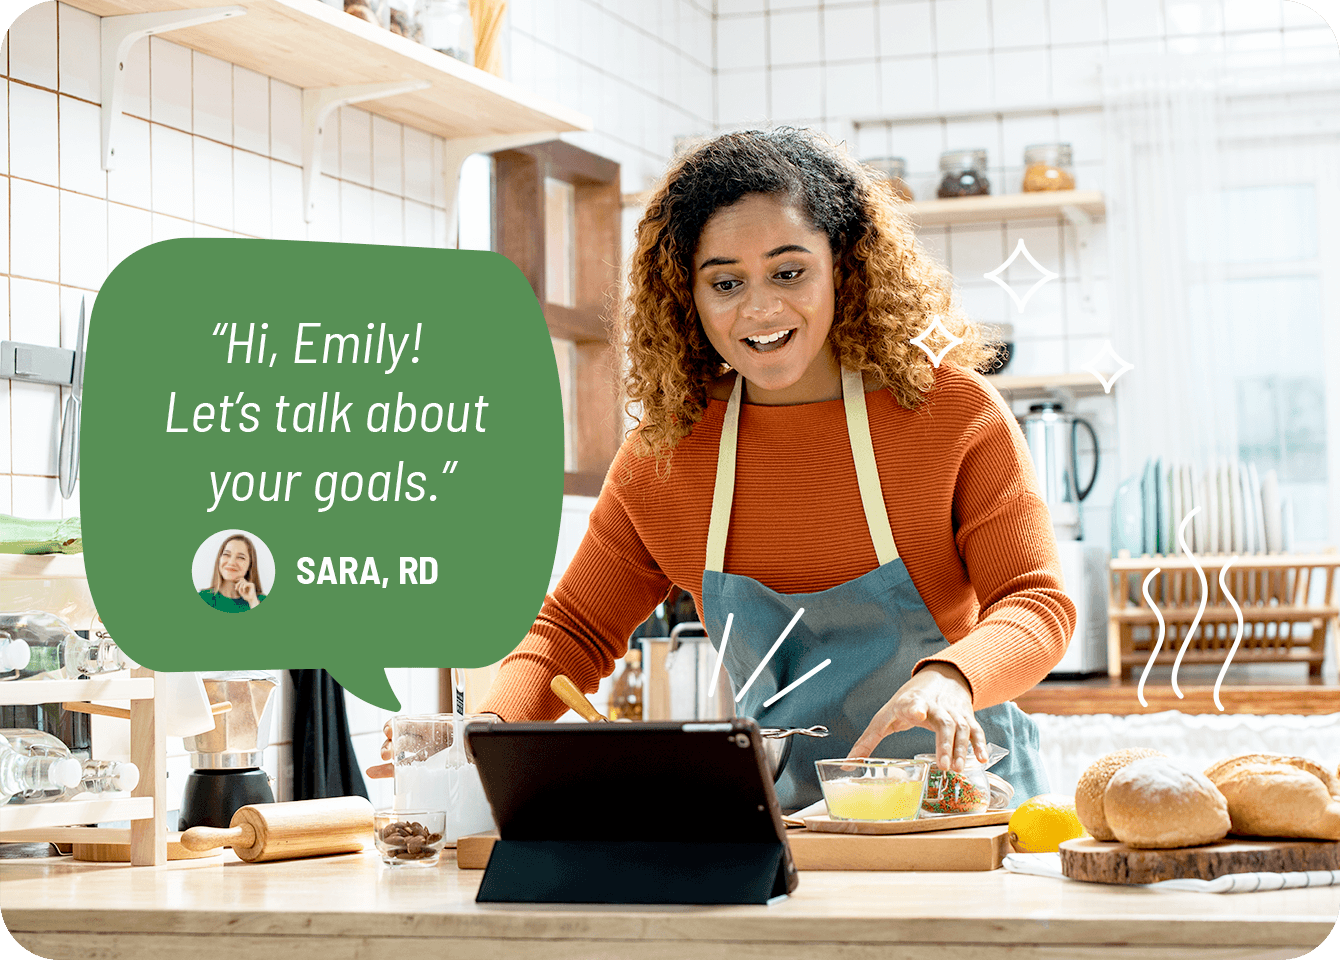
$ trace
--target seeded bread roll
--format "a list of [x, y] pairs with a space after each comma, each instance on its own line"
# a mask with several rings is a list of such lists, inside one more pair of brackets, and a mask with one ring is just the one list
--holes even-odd
[[1104, 796], [1104, 811], [1108, 824], [1118, 840], [1130, 847], [1160, 849], [1202, 845], [1223, 839], [1231, 824], [1225, 797], [1207, 777], [1163, 757], [1146, 757], [1126, 765], [1111, 778]]
[[1080, 822], [1093, 838], [1103, 841], [1112, 841], [1116, 839], [1104, 814], [1104, 794], [1114, 774], [1131, 762], [1146, 757], [1163, 757], [1163, 753], [1147, 748], [1127, 748], [1108, 754], [1089, 766], [1079, 780], [1075, 794], [1076, 810]]
[[1264, 754], [1249, 754], [1219, 762], [1206, 773], [1226, 797], [1234, 835], [1340, 840], [1340, 780], [1322, 765], [1307, 758]]

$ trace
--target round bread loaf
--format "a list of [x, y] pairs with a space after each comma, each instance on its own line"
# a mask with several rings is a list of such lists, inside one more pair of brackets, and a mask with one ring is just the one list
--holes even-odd
[[1207, 777], [1163, 757], [1146, 757], [1126, 765], [1111, 778], [1104, 796], [1104, 811], [1108, 824], [1118, 840], [1130, 847], [1163, 849], [1202, 845], [1223, 839], [1231, 825], [1225, 797]]
[[1075, 794], [1076, 812], [1081, 823], [1093, 838], [1102, 841], [1112, 841], [1116, 839], [1104, 814], [1104, 794], [1114, 774], [1128, 764], [1145, 757], [1161, 757], [1165, 755], [1158, 751], [1147, 748], [1127, 748], [1106, 755], [1089, 766], [1079, 780]]
[[1290, 837], [1340, 841], [1340, 781], [1323, 765], [1307, 758], [1265, 754], [1249, 754], [1216, 763], [1206, 773], [1226, 798], [1234, 834], [1243, 836]]

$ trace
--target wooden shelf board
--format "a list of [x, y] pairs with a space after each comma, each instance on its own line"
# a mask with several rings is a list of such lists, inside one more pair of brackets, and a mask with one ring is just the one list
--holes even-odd
[[0, 804], [0, 835], [14, 831], [123, 820], [150, 819], [154, 814], [154, 799], [150, 797], [128, 797], [110, 799], [80, 800], [24, 805]]
[[[413, 79], [427, 80], [432, 86], [419, 91], [361, 103], [359, 108], [449, 139], [538, 132], [561, 132], [592, 129], [592, 121], [582, 114], [424, 46], [377, 27], [318, 0], [226, 0], [248, 8], [246, 15], [162, 34], [165, 39], [305, 89]], [[101, 17], [165, 10], [218, 6], [223, 0], [75, 0], [73, 5]]]
[[69, 701], [120, 700], [146, 700], [154, 697], [154, 679], [150, 677], [117, 677], [68, 680], [27, 680], [0, 682], [0, 705], [28, 705]]
[[1095, 395], [1104, 391], [1102, 385], [1093, 374], [1086, 372], [1077, 372], [1042, 376], [1013, 376], [1005, 374], [987, 375], [986, 379], [1006, 398], [1031, 396], [1044, 397], [1056, 391], [1067, 391], [1077, 396]]
[[1071, 190], [953, 198], [916, 201], [909, 205], [913, 218], [919, 226], [930, 226], [990, 222], [1021, 219], [1058, 218], [1065, 216], [1064, 207], [1074, 207], [1091, 217], [1105, 216], [1105, 200], [1101, 191], [1079, 191]]
[[[1244, 621], [1250, 623], [1285, 621], [1300, 622], [1333, 617], [1340, 613], [1340, 608], [1325, 606], [1318, 607], [1281, 605], [1273, 606], [1260, 606], [1244, 605], [1242, 609]], [[1146, 607], [1109, 610], [1109, 617], [1117, 621], [1138, 624], [1155, 624], [1159, 619]], [[1198, 604], [1175, 606], [1160, 605], [1159, 610], [1165, 623], [1188, 623], [1197, 616]], [[1214, 605], [1206, 607], [1201, 620], [1208, 623], [1236, 623], [1237, 614], [1227, 606]]]
[[[1076, 715], [1102, 714], [1119, 715], [1145, 714], [1174, 710], [1189, 714], [1216, 714], [1220, 712], [1213, 702], [1213, 685], [1181, 686], [1186, 699], [1178, 699], [1166, 681], [1148, 683], [1144, 691], [1149, 707], [1142, 707], [1137, 697], [1137, 682], [1104, 677], [1087, 681], [1045, 681], [1019, 697], [1016, 702], [1024, 712], [1033, 714]], [[1219, 690], [1225, 713], [1260, 715], [1319, 715], [1340, 712], [1340, 685], [1301, 682], [1295, 686], [1276, 683], [1225, 685]]]
[[86, 579], [84, 555], [80, 554], [0, 554], [0, 579], [11, 580], [36, 579]]
[[[1230, 572], [1270, 569], [1274, 570], [1301, 567], [1340, 567], [1340, 553], [1319, 554], [1280, 554], [1235, 556], [1197, 554], [1196, 561], [1206, 570], [1218, 570], [1232, 559], [1234, 565]], [[1110, 572], [1146, 573], [1158, 565], [1164, 572], [1195, 571], [1195, 562], [1184, 556], [1168, 556], [1161, 555], [1136, 558], [1114, 558], [1108, 561]]]

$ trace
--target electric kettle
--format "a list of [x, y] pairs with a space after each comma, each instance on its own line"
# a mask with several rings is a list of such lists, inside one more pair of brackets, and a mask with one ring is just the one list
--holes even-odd
[[[1092, 491], [1099, 467], [1099, 446], [1095, 431], [1088, 421], [1065, 412], [1059, 402], [1044, 402], [1031, 405], [1029, 414], [1019, 421], [1035, 467], [1041, 494], [1051, 513], [1055, 534], [1058, 540], [1079, 540], [1081, 535], [1079, 503]], [[1077, 432], [1081, 426], [1087, 431], [1092, 441], [1094, 458], [1091, 475], [1082, 487], [1079, 483]]]

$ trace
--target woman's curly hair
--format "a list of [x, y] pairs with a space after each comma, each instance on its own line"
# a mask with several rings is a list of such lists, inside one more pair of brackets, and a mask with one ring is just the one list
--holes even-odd
[[674, 162], [652, 195], [637, 229], [626, 294], [616, 319], [617, 334], [629, 360], [625, 383], [628, 410], [640, 412], [637, 452], [663, 459], [692, 428], [706, 410], [709, 384], [728, 369], [703, 330], [693, 299], [693, 259], [703, 227], [715, 212], [753, 194], [775, 196], [799, 208], [818, 231], [827, 234], [838, 275], [834, 319], [829, 337], [841, 365], [872, 374], [907, 409], [917, 405], [934, 382], [934, 367], [923, 349], [909, 342], [937, 318], [962, 341], [940, 362], [975, 370], [992, 364], [996, 349], [977, 324], [970, 322], [952, 300], [952, 279], [919, 244], [905, 205], [882, 178], [869, 172], [826, 137], [815, 131], [785, 128], [732, 132], [703, 141]]

